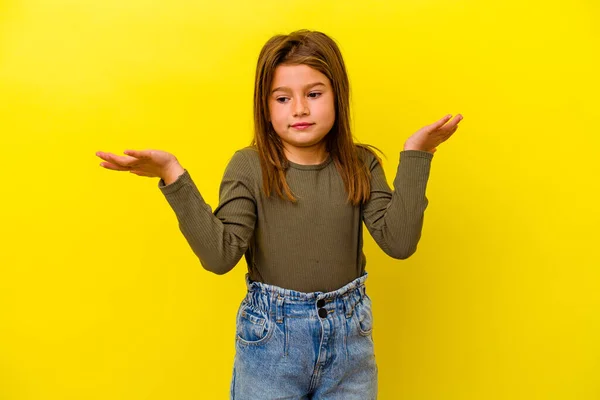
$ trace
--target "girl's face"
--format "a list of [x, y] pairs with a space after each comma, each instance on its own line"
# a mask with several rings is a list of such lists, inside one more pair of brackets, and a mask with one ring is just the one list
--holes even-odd
[[274, 77], [269, 98], [270, 121], [275, 131], [283, 142], [284, 148], [289, 152], [296, 150], [312, 148], [317, 151], [325, 148], [324, 138], [331, 129], [335, 121], [334, 94], [329, 79], [322, 73], [306, 65], [279, 65], [275, 70]]

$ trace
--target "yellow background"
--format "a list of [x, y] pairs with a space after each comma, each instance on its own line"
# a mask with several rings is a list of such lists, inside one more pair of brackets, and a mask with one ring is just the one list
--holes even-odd
[[321, 30], [339, 41], [350, 74], [355, 137], [383, 149], [386, 174], [391, 183], [404, 140], [419, 128], [451, 113], [465, 116], [456, 134], [435, 153], [427, 192], [430, 203], [418, 252], [405, 262], [387, 258], [367, 234], [368, 290], [374, 305], [376, 355], [380, 370], [380, 399], [434, 400], [459, 399], [599, 399], [600, 395], [599, 149], [598, 2], [590, 0], [570, 1], [277, 1], [0, 0], [0, 143], [1, 155], [0, 348], [0, 400], [102, 399], [106, 400], [227, 399], [234, 353], [235, 312], [244, 294], [245, 261], [224, 277], [204, 271], [178, 230], [176, 218], [153, 179], [104, 170], [94, 152], [155, 148], [175, 153], [214, 210], [223, 170], [234, 151], [249, 144], [252, 133], [252, 95], [255, 63], [261, 47], [270, 36], [302, 28]]

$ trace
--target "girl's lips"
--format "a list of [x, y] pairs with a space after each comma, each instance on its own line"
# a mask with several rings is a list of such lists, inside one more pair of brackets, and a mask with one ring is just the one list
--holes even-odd
[[295, 129], [302, 130], [306, 129], [310, 127], [315, 124], [303, 123], [298, 123], [290, 126]]

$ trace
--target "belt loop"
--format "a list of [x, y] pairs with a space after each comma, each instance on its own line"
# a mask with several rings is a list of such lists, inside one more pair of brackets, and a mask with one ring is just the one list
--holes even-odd
[[281, 297], [279, 294], [277, 300], [276, 315], [276, 319], [277, 323], [282, 323], [283, 321], [283, 309], [284, 297]]

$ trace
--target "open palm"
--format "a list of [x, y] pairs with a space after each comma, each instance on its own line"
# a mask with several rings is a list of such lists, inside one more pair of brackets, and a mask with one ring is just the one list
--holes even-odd
[[141, 151], [127, 150], [123, 152], [127, 156], [119, 156], [115, 154], [106, 152], [97, 152], [96, 155], [105, 161], [100, 164], [103, 168], [119, 171], [129, 171], [137, 175], [151, 177], [162, 177], [171, 166], [178, 162], [175, 156], [167, 152], [159, 150], [143, 150]]
[[419, 150], [434, 153], [439, 145], [450, 138], [458, 128], [458, 123], [464, 118], [458, 113], [452, 121], [446, 124], [452, 115], [448, 115], [432, 124], [424, 126], [412, 135], [406, 142], [404, 146], [404, 150]]

